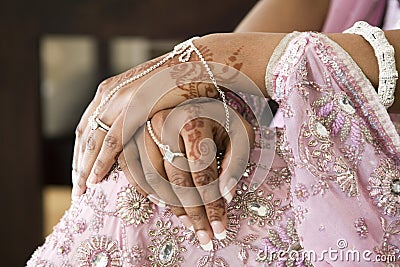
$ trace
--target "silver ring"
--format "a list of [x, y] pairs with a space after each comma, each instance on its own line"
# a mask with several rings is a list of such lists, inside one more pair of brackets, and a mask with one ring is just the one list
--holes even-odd
[[89, 119], [89, 126], [90, 126], [92, 130], [94, 130], [98, 129], [106, 133], [112, 128], [103, 122], [97, 117], [91, 116]]
[[185, 157], [185, 154], [180, 152], [172, 152], [169, 147], [169, 145], [163, 145], [159, 147], [163, 150], [164, 154], [164, 157], [162, 158], [166, 160], [170, 163], [172, 163], [175, 157]]
[[165, 145], [160, 142], [155, 135], [151, 125], [151, 121], [147, 121], [147, 129], [151, 137], [157, 146], [164, 152], [164, 157], [162, 158], [166, 160], [170, 163], [172, 163], [175, 157], [185, 157], [185, 155], [184, 153], [176, 152], [172, 152], [170, 149], [169, 145]]

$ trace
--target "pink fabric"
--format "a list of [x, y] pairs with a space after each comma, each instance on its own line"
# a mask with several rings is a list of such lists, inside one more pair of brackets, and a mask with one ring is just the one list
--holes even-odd
[[[289, 44], [286, 52], [274, 66], [270, 67], [269, 92], [280, 104], [287, 136], [293, 153], [294, 161], [292, 172], [293, 177], [291, 185], [292, 193], [301, 185], [309, 196], [306, 201], [293, 197], [294, 210], [301, 210], [304, 214], [304, 219], [298, 226], [298, 232], [302, 239], [304, 248], [316, 251], [319, 256], [325, 249], [337, 247], [342, 240], [345, 246], [362, 252], [373, 248], [374, 252], [398, 255], [399, 240], [392, 226], [399, 231], [398, 195], [390, 193], [391, 182], [399, 178], [398, 168], [399, 154], [399, 137], [385, 109], [379, 102], [375, 90], [357, 66], [342, 49], [326, 38], [311, 34], [302, 34]], [[379, 206], [396, 206], [396, 212], [383, 211]], [[368, 234], [364, 235], [357, 225], [363, 225], [368, 228]], [[340, 262], [339, 266], [355, 266], [355, 262]], [[382, 202], [386, 195], [393, 198], [394, 202]], [[386, 179], [391, 180], [387, 184], [388, 190], [383, 190]], [[385, 232], [390, 232], [387, 240], [383, 241]], [[359, 235], [353, 234], [356, 227]], [[366, 127], [370, 131], [361, 133]], [[378, 150], [387, 152], [378, 154]], [[394, 247], [389, 248], [388, 242]], [[364, 261], [360, 266], [366, 266]]]
[[[398, 255], [400, 244], [400, 204], [398, 194], [392, 190], [398, 190], [400, 143], [399, 137], [385, 109], [380, 103], [372, 85], [344, 50], [324, 36], [312, 32], [288, 36], [276, 50], [268, 67], [266, 80], [269, 92], [282, 108], [285, 127], [276, 129], [277, 136], [276, 155], [271, 169], [252, 165], [249, 178], [243, 175], [232, 203], [228, 205], [228, 237], [222, 241], [214, 240], [214, 251], [206, 252], [201, 249], [194, 234], [183, 226], [168, 208], [156, 207], [132, 188], [123, 173], [115, 169], [106, 180], [86, 192], [78, 201], [74, 202], [42, 246], [37, 249], [27, 265], [32, 266], [261, 266], [269, 264], [273, 266], [308, 266], [301, 253], [305, 251], [313, 266], [384, 266], [377, 262], [366, 262], [366, 258], [374, 260], [379, 256]], [[255, 175], [266, 179], [256, 190], [249, 184]], [[263, 147], [259, 146], [252, 152], [251, 163], [257, 159]], [[360, 261], [344, 258], [358, 253]]]
[[379, 26], [382, 21], [382, 17], [384, 13], [385, 9], [386, 0], [330, 0], [330, 6], [325, 23], [323, 29], [324, 32], [341, 32], [346, 29], [352, 26], [354, 22], [362, 20], [366, 21], [372, 25]]
[[388, 0], [387, 9], [385, 16], [384, 24], [383, 29], [388, 30], [396, 29], [400, 29], [400, 2], [397, 0]]

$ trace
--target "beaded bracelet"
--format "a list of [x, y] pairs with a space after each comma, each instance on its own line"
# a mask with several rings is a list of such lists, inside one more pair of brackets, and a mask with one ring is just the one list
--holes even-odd
[[396, 66], [394, 53], [394, 49], [392, 45], [390, 45], [383, 32], [380, 28], [371, 26], [367, 22], [363, 21], [358, 21], [350, 28], [344, 31], [344, 33], [348, 33], [360, 35], [367, 41], [368, 41], [374, 50], [375, 55], [377, 59], [379, 68], [379, 79], [378, 94], [380, 101], [387, 109], [393, 104], [394, 100], [394, 94], [396, 86], [396, 82], [398, 78], [398, 73], [396, 69]]

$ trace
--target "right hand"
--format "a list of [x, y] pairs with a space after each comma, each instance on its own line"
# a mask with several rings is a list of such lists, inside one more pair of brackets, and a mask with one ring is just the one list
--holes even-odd
[[[210, 82], [208, 77], [204, 75], [204, 67], [196, 55], [192, 54], [189, 65], [182, 64], [177, 60], [177, 56], [164, 65], [133, 82], [127, 85], [111, 98], [101, 111], [98, 118], [111, 127], [107, 134], [99, 130], [92, 130], [88, 124], [88, 120], [102, 100], [107, 98], [110, 91], [122, 82], [140, 73], [160, 60], [160, 58], [147, 62], [140, 66], [107, 80], [101, 84], [95, 97], [84, 114], [77, 128], [73, 164], [73, 186], [72, 197], [76, 198], [85, 192], [86, 188], [101, 181], [109, 171], [129, 138], [133, 136], [142, 125], [157, 112], [163, 110], [174, 107], [191, 98], [204, 97], [214, 98], [218, 96], [218, 92]], [[176, 86], [163, 95], [160, 85], [164, 85], [157, 75], [162, 72], [174, 80], [168, 86]], [[244, 169], [248, 163], [233, 157], [231, 166], [239, 166]], [[242, 175], [229, 167], [224, 171], [228, 177], [236, 177]], [[204, 46], [202, 50], [208, 53], [206, 57], [206, 61], [213, 61], [213, 54], [209, 53], [208, 47]], [[136, 162], [137, 177], [140, 173], [140, 158], [131, 160]], [[206, 82], [189, 82], [203, 79], [206, 78]], [[208, 44], [212, 44], [214, 39], [207, 40]], [[218, 61], [230, 62], [219, 57]], [[143, 87], [147, 84], [146, 90], [137, 90]], [[134, 113], [125, 117], [127, 111]], [[152, 80], [152, 85], [148, 86], [150, 80]], [[128, 137], [127, 140], [123, 140], [123, 136]], [[204, 41], [201, 37], [198, 41]]]
[[[122, 133], [126, 110], [133, 93], [134, 95], [140, 86], [158, 72], [168, 67], [175, 65], [180, 63], [174, 58], [164, 66], [127, 85], [111, 98], [102, 110], [98, 117], [101, 121], [110, 126], [110, 130], [106, 133], [98, 129], [93, 131], [88, 123], [89, 117], [93, 114], [103, 99], [107, 98], [111, 90], [123, 81], [128, 79], [140, 73], [160, 60], [162, 58], [158, 58], [131, 69], [124, 73], [108, 79], [101, 83], [94, 98], [84, 113], [76, 129], [76, 135], [72, 168], [72, 179], [73, 183], [72, 198], [75, 199], [84, 193], [87, 187], [100, 182], [105, 176], [115, 162], [123, 148], [123, 138]], [[201, 96], [206, 97], [216, 97], [217, 93], [215, 89], [210, 89], [210, 84], [198, 83], [196, 84], [186, 84], [175, 88], [165, 95], [162, 103], [159, 103], [149, 114], [143, 113], [139, 113], [145, 109], [149, 110], [155, 102], [154, 98], [158, 98], [159, 92], [155, 90], [138, 100], [136, 111], [137, 117], [142, 123], [129, 134], [133, 135], [140, 126], [146, 121], [147, 117], [160, 110], [173, 107], [188, 99]]]

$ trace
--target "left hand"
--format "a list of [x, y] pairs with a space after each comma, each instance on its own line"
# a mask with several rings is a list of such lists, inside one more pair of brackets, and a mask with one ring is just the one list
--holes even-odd
[[[170, 161], [163, 159], [164, 151], [158, 147], [150, 135], [146, 125], [136, 133], [132, 142], [136, 143], [138, 149], [136, 151], [129, 143], [121, 154], [119, 163], [127, 169], [125, 173], [131, 183], [142, 192], [150, 194], [149, 199], [157, 204], [168, 205], [176, 216], [189, 228], [193, 228], [197, 235], [201, 246], [206, 250], [210, 250], [211, 238], [223, 239], [226, 235], [226, 206], [222, 196], [230, 203], [240, 177], [231, 177], [225, 172], [232, 163], [234, 158], [248, 156], [254, 140], [254, 133], [251, 125], [231, 109], [230, 130], [229, 137], [223, 126], [224, 120], [224, 111], [220, 102], [214, 101], [208, 101], [161, 111], [155, 114], [151, 120], [153, 134], [157, 140], [163, 144], [168, 144], [172, 152], [186, 153], [186, 157], [178, 156]], [[224, 151], [224, 157], [220, 159], [220, 174], [217, 170], [216, 151]], [[229, 167], [242, 174], [244, 170], [238, 165]], [[138, 167], [134, 158], [139, 156], [142, 168]], [[218, 113], [223, 115], [216, 118]], [[132, 161], [134, 166], [129, 166]]]

